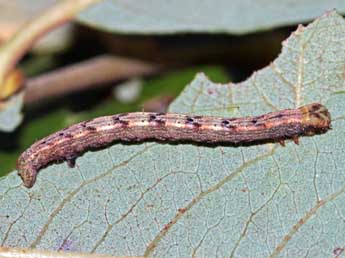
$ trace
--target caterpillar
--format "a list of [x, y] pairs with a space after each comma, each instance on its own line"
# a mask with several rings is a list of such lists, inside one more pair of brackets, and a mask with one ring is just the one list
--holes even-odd
[[135, 112], [99, 117], [92, 120], [80, 122], [50, 135], [38, 141], [21, 154], [17, 161], [17, 170], [23, 181], [24, 186], [29, 188], [33, 186], [40, 169], [54, 162], [67, 161], [68, 167], [73, 167], [78, 156], [88, 150], [106, 146], [116, 141], [136, 141], [155, 140], [172, 142], [173, 141], [187, 141], [203, 143], [231, 143], [235, 144], [265, 141], [278, 141], [283, 145], [285, 139], [293, 139], [298, 145], [298, 137], [302, 135], [313, 135], [317, 133], [323, 133], [330, 129], [331, 117], [326, 107], [318, 103], [313, 103], [294, 109], [287, 109], [258, 116], [235, 118], [230, 118], [210, 116], [203, 116], [172, 113]]

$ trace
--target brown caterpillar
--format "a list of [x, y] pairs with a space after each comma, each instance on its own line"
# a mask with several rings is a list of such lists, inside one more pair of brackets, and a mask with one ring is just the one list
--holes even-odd
[[106, 146], [115, 141], [140, 141], [149, 140], [176, 141], [189, 141], [207, 143], [240, 143], [258, 141], [279, 141], [284, 145], [284, 139], [291, 138], [298, 144], [298, 137], [302, 135], [313, 135], [317, 133], [323, 133], [330, 129], [331, 118], [327, 108], [317, 102], [294, 109], [286, 109], [281, 111], [268, 113], [260, 116], [236, 118], [229, 118], [209, 116], [201, 116], [170, 113], [154, 113], [140, 112], [100, 117], [92, 120], [78, 123], [50, 135], [38, 141], [20, 155], [17, 161], [17, 169], [26, 187], [30, 188], [34, 185], [38, 171], [52, 162], [58, 162], [66, 160], [69, 166], [74, 167], [77, 156], [90, 149]]

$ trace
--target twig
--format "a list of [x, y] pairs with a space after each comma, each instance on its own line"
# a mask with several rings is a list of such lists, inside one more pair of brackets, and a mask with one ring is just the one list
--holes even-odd
[[99, 56], [83, 62], [59, 69], [27, 80], [25, 87], [25, 103], [29, 104], [40, 101], [38, 100], [61, 96], [74, 92], [91, 88], [100, 87], [104, 87], [105, 84], [116, 80], [125, 79], [129, 77], [153, 74], [159, 70], [159, 66], [141, 61], [104, 55], [105, 56]]
[[35, 19], [21, 27], [14, 37], [10, 39], [7, 43], [2, 46], [0, 53], [0, 86], [5, 79], [8, 72], [12, 70], [15, 65], [18, 61], [37, 40], [48, 31], [70, 20], [79, 12], [87, 7], [102, 0], [66, 0], [61, 2], [60, 2], [47, 11], [43, 13]]

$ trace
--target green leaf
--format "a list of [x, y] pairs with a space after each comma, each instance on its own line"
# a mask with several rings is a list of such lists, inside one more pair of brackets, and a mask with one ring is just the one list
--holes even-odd
[[32, 247], [55, 250], [59, 249], [120, 255], [143, 255], [163, 257], [189, 256], [208, 257], [331, 257], [343, 250], [345, 239], [345, 195], [344, 113], [345, 67], [345, 21], [333, 11], [318, 19], [306, 28], [301, 26], [284, 42], [281, 55], [268, 67], [255, 73], [245, 82], [238, 84], [215, 84], [199, 73], [194, 80], [171, 106], [170, 111], [214, 115], [235, 116], [256, 115], [279, 109], [290, 108], [313, 102], [320, 102], [327, 106], [332, 115], [332, 129], [325, 134], [301, 138], [298, 146], [290, 140], [285, 148], [273, 143], [246, 147], [210, 147], [187, 144], [162, 144], [151, 142], [128, 144], [116, 144], [104, 150], [86, 153], [78, 159], [76, 168], [70, 170], [66, 164], [53, 165], [41, 170], [36, 185], [31, 189], [24, 188], [15, 172], [0, 181], [0, 242], [2, 246]]
[[320, 0], [308, 1], [294, 1], [288, 0], [272, 1], [234, 0], [236, 1], [220, 0], [216, 1], [208, 0], [190, 0], [186, 1], [176, 0], [165, 1], [155, 0], [106, 0], [82, 12], [78, 17], [79, 21], [102, 30], [121, 33], [151, 34], [149, 33], [162, 34], [185, 32], [223, 32], [235, 34], [242, 34], [304, 22], [315, 18], [332, 9], [336, 9], [340, 12], [345, 12], [345, 1], [335, 0], [324, 1]]

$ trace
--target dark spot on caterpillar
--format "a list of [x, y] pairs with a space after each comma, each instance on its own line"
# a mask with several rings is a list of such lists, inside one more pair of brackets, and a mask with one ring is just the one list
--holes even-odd
[[44, 144], [41, 145], [54, 146], [54, 142], [52, 141], [47, 140]]
[[65, 133], [61, 132], [57, 135], [62, 136], [64, 136], [64, 134]]
[[194, 120], [193, 118], [189, 117], [187, 117], [186, 120], [186, 124], [193, 124]]
[[283, 115], [281, 114], [277, 114], [271, 118], [275, 118], [278, 119], [283, 117]]
[[92, 126], [88, 126], [85, 128], [89, 131], [96, 131], [98, 130], [94, 127]]
[[223, 126], [227, 126], [231, 123], [227, 120], [222, 120], [221, 125]]
[[156, 115], [152, 114], [150, 114], [149, 119], [149, 120], [147, 121], [152, 122], [156, 120]]
[[121, 120], [119, 121], [122, 127], [127, 127], [129, 124], [129, 122], [124, 120]]
[[46, 141], [43, 141], [39, 144], [43, 145], [46, 144]]
[[161, 114], [163, 115], [163, 113], [158, 114], [157, 113], [155, 114], [150, 114], [149, 117], [148, 121], [151, 123], [154, 123], [154, 125], [161, 126], [165, 125], [165, 121], [164, 119], [160, 119], [156, 116], [159, 116]]
[[227, 120], [223, 120], [222, 119], [221, 126], [229, 129], [235, 129], [236, 127], [236, 125], [231, 124], [229, 120], [231, 119]]
[[112, 117], [115, 124], [118, 123], [119, 123], [120, 119], [119, 116], [114, 116]]
[[198, 120], [199, 119], [204, 118], [201, 116], [193, 116], [193, 118]]
[[[91, 120], [85, 120], [87, 121], [80, 122], [80, 126], [83, 128], [85, 128], [87, 125]], [[64, 129], [70, 129], [68, 128], [70, 127], [66, 128]]]
[[254, 118], [254, 119], [251, 120], [252, 123], [255, 124], [259, 121], [258, 120]]

